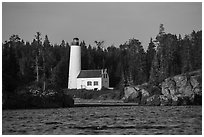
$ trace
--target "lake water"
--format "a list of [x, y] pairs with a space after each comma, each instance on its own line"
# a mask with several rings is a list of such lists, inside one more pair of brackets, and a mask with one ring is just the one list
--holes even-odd
[[137, 106], [119, 106], [115, 107], [78, 107], [74, 108], [52, 109], [43, 109], [21, 110], [2, 110], [2, 134], [69, 134], [73, 135], [80, 134], [88, 134], [95, 135], [99, 134], [103, 135], [108, 134], [112, 135], [116, 135], [123, 134], [121, 135], [130, 134], [128, 135], [141, 134], [143, 135], [150, 134], [202, 134], [202, 106]]

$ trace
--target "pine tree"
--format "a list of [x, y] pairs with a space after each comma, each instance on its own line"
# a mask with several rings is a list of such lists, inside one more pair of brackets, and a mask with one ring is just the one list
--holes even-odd
[[152, 40], [152, 39], [151, 37], [150, 41], [147, 51], [146, 55], [147, 69], [146, 74], [147, 72], [147, 78], [149, 82], [150, 73], [153, 60], [156, 53], [155, 47], [156, 47]]
[[60, 45], [62, 47], [66, 46], [66, 44], [64, 40], [63, 39]]
[[48, 70], [49, 71], [47, 67], [49, 66], [48, 61], [49, 50], [48, 52], [50, 45], [50, 43], [47, 35], [45, 35], [45, 38], [42, 49], [42, 59], [43, 63], [42, 61], [43, 69], [43, 79], [42, 77], [43, 81], [43, 91], [47, 90], [46, 89], [46, 83], [47, 79], [46, 72], [48, 73], [50, 73], [46, 71]]
[[160, 81], [160, 77], [159, 64], [158, 56], [156, 53], [152, 62], [152, 65], [150, 73], [150, 81], [149, 79], [150, 84], [155, 85], [159, 85]]
[[197, 34], [194, 30], [190, 35], [191, 39], [190, 41], [192, 46], [190, 50], [191, 58], [192, 69], [194, 70], [201, 69], [202, 67], [202, 31], [198, 31]]
[[193, 65], [192, 67], [191, 55], [191, 51], [192, 47], [190, 46], [192, 46], [190, 40], [188, 36], [186, 35], [183, 41], [183, 46], [182, 44], [183, 48], [183, 54], [182, 58], [183, 56], [182, 61], [183, 66], [182, 64], [183, 68], [182, 66], [182, 72], [184, 73], [194, 70], [192, 69]]
[[20, 71], [19, 64], [17, 57], [17, 51], [16, 47], [20, 39], [18, 36], [19, 35], [13, 35], [9, 38], [11, 39], [7, 42], [7, 40], [4, 45], [3, 43], [2, 54], [2, 86], [3, 92], [14, 92], [17, 87], [18, 87], [20, 83], [19, 72]]
[[39, 68], [40, 70], [39, 63], [40, 49], [41, 44], [40, 46], [41, 42], [41, 36], [40, 38], [41, 34], [40, 32], [37, 32], [35, 36], [36, 42], [37, 46], [36, 44], [35, 50], [35, 54], [34, 52], [35, 56], [35, 64], [36, 78], [36, 82], [39, 82]]

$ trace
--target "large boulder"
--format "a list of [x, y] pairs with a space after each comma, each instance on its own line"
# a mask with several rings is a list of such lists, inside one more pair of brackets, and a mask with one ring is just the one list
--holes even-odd
[[133, 86], [135, 87], [131, 86], [127, 86], [129, 87], [125, 87], [124, 90], [124, 96], [123, 98], [124, 102], [132, 102], [144, 105], [145, 103], [146, 105], [146, 100], [149, 96], [150, 95], [148, 91], [143, 88], [138, 86]]
[[132, 87], [128, 86], [129, 87], [125, 87], [124, 90], [124, 96], [125, 98], [129, 98], [131, 96], [137, 97], [138, 95], [138, 91], [140, 90], [136, 87]]
[[137, 99], [139, 95], [139, 90], [138, 92], [137, 88], [129, 86], [127, 87], [125, 87], [124, 90], [124, 97], [123, 98], [124, 102], [137, 102], [138, 104], [138, 99]]
[[148, 91], [145, 89], [143, 88], [140, 90], [142, 95], [140, 102], [141, 105], [143, 105], [147, 104], [147, 99], [150, 95]]

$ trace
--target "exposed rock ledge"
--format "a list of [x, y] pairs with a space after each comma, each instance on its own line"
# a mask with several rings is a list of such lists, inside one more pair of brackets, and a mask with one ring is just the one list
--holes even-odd
[[183, 74], [179, 75], [169, 78], [165, 79], [164, 82], [161, 83], [161, 87], [151, 86], [147, 84], [140, 85], [136, 86], [129, 86], [124, 88], [124, 96], [123, 98], [124, 102], [133, 102], [138, 103], [141, 105], [202, 105], [202, 70], [197, 70], [199, 71], [195, 71], [188, 74]]

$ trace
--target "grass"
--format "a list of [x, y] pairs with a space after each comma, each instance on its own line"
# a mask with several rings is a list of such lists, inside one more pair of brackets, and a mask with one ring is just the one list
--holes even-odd
[[69, 95], [73, 97], [73, 98], [88, 99], [104, 100], [117, 100], [121, 99], [121, 91], [113, 89], [114, 90], [107, 89], [97, 90], [99, 91], [94, 90], [78, 89], [79, 90], [75, 89], [66, 89], [65, 88], [64, 93]]

